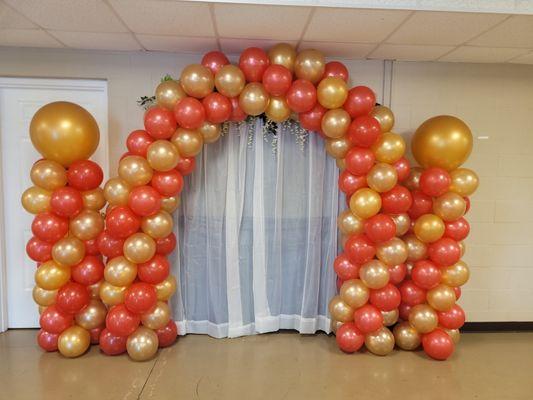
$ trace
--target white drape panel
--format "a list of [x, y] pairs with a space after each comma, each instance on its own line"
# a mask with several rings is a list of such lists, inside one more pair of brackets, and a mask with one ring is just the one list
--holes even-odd
[[[330, 332], [327, 303], [335, 291], [335, 275], [332, 267], [337, 249], [337, 235], [336, 220], [339, 205], [337, 185], [338, 172], [334, 161], [326, 155], [323, 140], [312, 132], [302, 149], [295, 136], [287, 127], [277, 129], [277, 154], [263, 136], [263, 122], [258, 118], [254, 127], [232, 124], [228, 133], [215, 143], [204, 147], [204, 151], [197, 157], [197, 168], [185, 181], [181, 208], [176, 218], [175, 231], [178, 237], [178, 247], [172, 258], [173, 272], [178, 278], [178, 291], [172, 299], [173, 313], [181, 334], [192, 333], [205, 333], [215, 337], [234, 337], [283, 329], [295, 329], [302, 333], [313, 333], [319, 330]], [[255, 129], [253, 142], [249, 140], [248, 129]]]

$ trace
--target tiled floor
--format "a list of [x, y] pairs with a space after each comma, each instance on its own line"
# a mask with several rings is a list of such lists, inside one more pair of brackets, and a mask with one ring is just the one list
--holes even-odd
[[473, 399], [533, 399], [533, 333], [475, 333], [464, 334], [458, 349], [451, 359], [445, 362], [431, 361], [420, 352], [395, 351], [387, 357], [379, 357], [364, 353], [345, 355], [337, 349], [334, 338], [323, 334], [303, 336], [293, 333], [282, 333], [223, 340], [195, 335], [180, 338], [177, 344], [160, 352], [156, 359], [143, 363], [131, 362], [127, 356], [109, 357], [100, 354], [97, 346], [93, 346], [89, 353], [77, 359], [66, 359], [55, 353], [42, 353], [35, 343], [35, 330], [18, 330], [0, 334], [0, 400], [67, 399], [159, 399], [303, 399], [307, 400], [322, 399], [396, 399], [444, 399], [448, 400]]

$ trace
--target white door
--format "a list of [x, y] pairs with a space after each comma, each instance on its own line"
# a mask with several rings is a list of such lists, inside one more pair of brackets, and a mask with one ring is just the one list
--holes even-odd
[[4, 275], [0, 269], [0, 298], [3, 303], [3, 325], [0, 329], [38, 327], [38, 309], [32, 298], [36, 265], [25, 253], [25, 245], [31, 237], [31, 224], [33, 217], [21, 207], [20, 198], [24, 190], [32, 185], [29, 174], [32, 165], [37, 159], [41, 158], [32, 145], [29, 136], [29, 124], [34, 113], [42, 106], [50, 102], [63, 100], [76, 103], [87, 109], [95, 118], [100, 129], [100, 142], [97, 152], [91, 157], [101, 165], [106, 176], [108, 163], [107, 144], [107, 82], [98, 80], [36, 79], [30, 78], [0, 78], [0, 127], [2, 168], [3, 237], [3, 256], [0, 260], [3, 264]]

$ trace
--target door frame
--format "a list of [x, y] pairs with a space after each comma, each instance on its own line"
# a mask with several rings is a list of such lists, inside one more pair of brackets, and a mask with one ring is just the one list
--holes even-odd
[[[29, 77], [4, 77], [0, 76], [0, 90], [9, 88], [24, 89], [71, 90], [97, 92], [103, 92], [105, 100], [105, 108], [107, 111], [107, 118], [103, 126], [99, 126], [100, 132], [100, 139], [99, 146], [103, 147], [104, 161], [104, 165], [101, 165], [105, 175], [108, 176], [109, 162], [108, 129], [109, 114], [108, 101], [108, 81], [104, 79], [82, 78], [51, 78]], [[8, 312], [7, 305], [8, 301], [7, 292], [7, 275], [5, 235], [4, 200], [3, 195], [0, 195], [0, 332], [8, 330]], [[3, 153], [0, 148], [0, 193], [6, 193], [3, 187], [3, 180], [2, 159]], [[0, 140], [2, 136], [2, 132], [0, 132]]]

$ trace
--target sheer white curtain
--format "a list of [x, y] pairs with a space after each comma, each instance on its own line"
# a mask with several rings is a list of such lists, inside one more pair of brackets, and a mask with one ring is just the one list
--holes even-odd
[[179, 281], [178, 290], [172, 301], [173, 313], [181, 334], [192, 333], [205, 333], [215, 337], [231, 337], [275, 331], [281, 329], [295, 329], [302, 333], [313, 333], [319, 330], [330, 332], [327, 303], [335, 291], [335, 276], [332, 265], [337, 252], [337, 235], [336, 220], [339, 205], [337, 185], [338, 172], [334, 161], [326, 155], [323, 140], [312, 132], [303, 147], [289, 127], [280, 125], [276, 131], [277, 145], [275, 150], [271, 143], [272, 135], [263, 136], [263, 123], [259, 117], [254, 126], [231, 124], [229, 131], [217, 142], [204, 147], [204, 151], [197, 158], [197, 169], [186, 179], [180, 212], [176, 217], [176, 233], [180, 242], [172, 260], [173, 270]]

